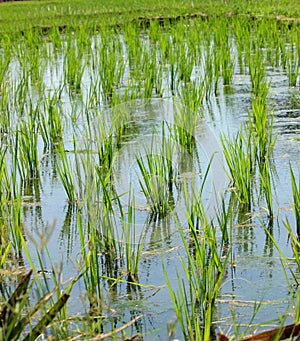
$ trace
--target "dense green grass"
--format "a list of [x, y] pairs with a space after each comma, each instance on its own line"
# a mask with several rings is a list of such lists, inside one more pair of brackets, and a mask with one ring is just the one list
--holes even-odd
[[222, 0], [196, 1], [162, 0], [158, 2], [151, 0], [146, 0], [142, 2], [135, 0], [126, 1], [112, 0], [106, 0], [102, 1], [90, 0], [85, 1], [75, 0], [69, 2], [62, 0], [55, 1], [29, 1], [1, 3], [0, 18], [0, 31], [8, 31], [24, 30], [30, 27], [41, 26], [58, 26], [62, 27], [67, 26], [77, 26], [86, 21], [95, 26], [119, 24], [139, 18], [149, 18], [158, 16], [175, 17], [184, 15], [205, 13], [210, 16], [215, 16], [227, 14], [235, 14], [275, 16], [294, 18], [300, 18], [300, 9], [293, 0], [287, 0], [283, 1], [279, 0]]

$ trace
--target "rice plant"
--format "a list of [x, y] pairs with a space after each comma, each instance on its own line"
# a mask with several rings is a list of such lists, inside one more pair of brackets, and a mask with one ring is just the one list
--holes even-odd
[[[135, 203], [134, 201], [133, 194], [129, 195], [128, 209], [126, 213], [123, 210], [121, 205], [119, 205], [121, 213], [122, 221], [122, 227], [123, 235], [125, 246], [125, 252], [126, 268], [127, 276], [129, 282], [139, 282], [138, 272], [140, 263], [140, 259], [143, 246], [144, 242], [143, 237], [143, 231], [136, 231]], [[140, 236], [136, 235], [140, 232]]]
[[289, 83], [290, 86], [295, 87], [297, 84], [299, 73], [299, 67], [300, 63], [298, 59], [299, 57], [297, 53], [298, 52], [290, 51], [289, 52], [287, 56], [287, 72]]
[[[188, 242], [183, 230], [180, 229], [185, 255], [179, 256], [183, 272], [181, 274], [177, 269], [177, 291], [174, 290], [166, 272], [164, 271], [169, 291], [172, 299], [176, 314], [184, 340], [209, 340], [213, 333], [213, 320], [215, 305], [222, 283], [226, 269], [228, 257], [226, 251], [224, 256], [224, 251], [222, 245], [219, 249], [216, 237], [216, 229], [213, 223], [209, 221], [202, 209], [195, 211], [198, 222], [194, 227], [190, 224], [189, 229]], [[201, 208], [203, 204], [198, 202], [197, 207]], [[200, 227], [199, 231], [196, 226]]]
[[99, 68], [101, 83], [102, 90], [105, 98], [108, 99], [112, 96], [114, 89], [118, 87], [121, 81], [123, 75], [124, 69], [124, 60], [122, 52], [122, 46], [118, 35], [111, 33], [106, 35], [104, 35], [100, 38], [102, 39], [99, 54]]
[[249, 126], [252, 131], [253, 141], [256, 150], [257, 158], [260, 163], [264, 163], [266, 159], [272, 157], [274, 147], [276, 140], [276, 136], [273, 136], [273, 126], [274, 114], [268, 110], [266, 101], [263, 95], [253, 98], [252, 99], [252, 110], [249, 114], [249, 118], [250, 124]]
[[293, 209], [295, 214], [296, 226], [296, 232], [298, 236], [299, 238], [300, 236], [300, 179], [298, 180], [298, 184], [293, 171], [290, 165], [290, 176], [292, 185], [293, 201]]
[[240, 203], [245, 204], [250, 209], [251, 205], [252, 191], [252, 176], [254, 168], [254, 153], [252, 143], [252, 137], [250, 132], [247, 128], [247, 126], [241, 128], [233, 140], [231, 140], [224, 135], [221, 135], [221, 141], [223, 148], [224, 155], [227, 163], [229, 173], [228, 174], [232, 186], [231, 190], [235, 193]]
[[263, 57], [260, 50], [257, 50], [253, 55], [249, 57], [250, 59], [249, 64], [249, 68], [251, 83], [252, 92], [255, 96], [259, 96], [261, 92], [263, 87], [266, 87], [267, 84], [266, 79], [266, 74], [265, 69], [263, 63]]
[[36, 116], [36, 112], [31, 119], [30, 116], [28, 122], [21, 120], [19, 123], [15, 137], [15, 152], [17, 153], [19, 160], [19, 173], [22, 179], [24, 180], [29, 177], [39, 177], [40, 158], [38, 152], [38, 128]]
[[272, 221], [273, 217], [273, 198], [271, 178], [271, 169], [270, 164], [268, 159], [266, 159], [259, 167], [260, 183], [261, 181], [262, 190], [265, 196], [266, 203], [267, 205], [268, 215], [271, 221]]
[[171, 210], [174, 205], [174, 194], [173, 189], [176, 182], [176, 173], [172, 162], [175, 150], [174, 151], [175, 145], [173, 140], [164, 136], [163, 140], [161, 142], [162, 146], [160, 150], [157, 149], [154, 144], [155, 139], [153, 139], [150, 147], [145, 146], [145, 155], [141, 154], [137, 156], [137, 163], [141, 174], [141, 178], [139, 178], [139, 183], [149, 205], [151, 211], [155, 217], [163, 217]]
[[57, 169], [58, 174], [62, 184], [64, 188], [70, 203], [74, 203], [78, 202], [78, 194], [76, 190], [76, 186], [74, 178], [74, 172], [73, 167], [68, 157], [65, 149], [63, 145], [59, 145], [59, 147], [57, 151], [58, 152]]
[[38, 120], [39, 126], [39, 131], [42, 137], [44, 144], [45, 148], [50, 148], [54, 149], [57, 145], [63, 141], [63, 129], [62, 114], [61, 95], [63, 88], [61, 88], [51, 97], [49, 96], [45, 98], [45, 102], [43, 106], [42, 105], [43, 110], [39, 114]]
[[71, 35], [69, 37], [67, 49], [67, 53], [65, 53], [65, 61], [64, 59], [65, 68], [64, 66], [65, 79], [70, 88], [75, 91], [79, 91], [81, 86], [81, 82], [85, 67], [82, 54], [78, 47], [73, 40]]
[[195, 145], [195, 132], [198, 120], [201, 115], [200, 110], [203, 98], [203, 83], [199, 87], [195, 82], [191, 82], [186, 86], [181, 88], [181, 93], [180, 98], [178, 103], [175, 103], [174, 122], [174, 137], [181, 147], [185, 149], [191, 154], [193, 150]]

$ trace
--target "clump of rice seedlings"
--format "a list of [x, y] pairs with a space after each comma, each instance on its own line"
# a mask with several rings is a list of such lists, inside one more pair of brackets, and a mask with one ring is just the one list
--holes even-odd
[[298, 52], [293, 46], [288, 50], [287, 55], [287, 72], [289, 83], [290, 86], [295, 87], [297, 84], [297, 82], [299, 74], [299, 68], [300, 64]]
[[22, 197], [22, 193], [20, 184], [18, 182], [14, 183], [12, 182], [16, 180], [15, 174], [10, 175], [9, 171], [8, 171], [6, 165], [2, 176], [1, 183], [0, 182], [2, 194], [7, 194], [1, 197], [0, 213], [1, 231], [1, 240], [2, 244], [0, 249], [1, 251], [0, 255], [3, 257], [6, 257], [6, 252], [9, 252], [9, 257], [14, 259], [21, 260], [22, 258], [22, 238], [24, 231], [23, 226]]
[[252, 92], [255, 96], [259, 96], [262, 92], [263, 87], [264, 89], [265, 87], [267, 92], [269, 87], [269, 86], [266, 81], [266, 73], [265, 68], [263, 62], [263, 56], [261, 51], [257, 50], [254, 54], [249, 57], [250, 58], [249, 63], [249, 68], [251, 83]]
[[229, 173], [228, 174], [232, 186], [231, 190], [235, 193], [240, 203], [244, 204], [250, 209], [251, 204], [252, 190], [252, 176], [254, 168], [254, 153], [252, 143], [252, 137], [250, 132], [247, 128], [247, 126], [241, 128], [234, 139], [232, 141], [224, 135], [221, 135], [221, 141], [223, 148], [224, 155], [227, 163]]
[[213, 223], [209, 221], [204, 212], [203, 204], [198, 196], [195, 208], [200, 208], [195, 210], [194, 215], [196, 219], [196, 225], [189, 223], [189, 235], [185, 236], [184, 232], [180, 229], [185, 255], [179, 256], [183, 271], [182, 275], [177, 269], [177, 283], [178, 287], [177, 291], [174, 290], [166, 272], [164, 271], [169, 291], [174, 305], [175, 311], [181, 331], [185, 340], [209, 340], [213, 332], [212, 326], [216, 301], [222, 284], [226, 269], [228, 257], [222, 246], [217, 241], [216, 232], [216, 228]]
[[300, 179], [298, 180], [298, 184], [297, 182], [293, 171], [291, 167], [290, 168], [290, 174], [292, 186], [293, 200], [293, 207], [295, 215], [296, 223], [296, 231], [299, 238], [300, 238]]
[[49, 148], [54, 149], [59, 144], [63, 142], [63, 135], [62, 112], [62, 108], [60, 99], [62, 88], [51, 97], [49, 95], [45, 100], [44, 107], [43, 105], [44, 110], [39, 113], [39, 131], [42, 137], [44, 144], [45, 148]]
[[[112, 118], [112, 123], [109, 123], [106, 115], [102, 112], [100, 112], [93, 123], [92, 127], [89, 126], [88, 138], [92, 138], [93, 144], [94, 145], [98, 160], [99, 171], [103, 172], [110, 173], [112, 168], [116, 150], [117, 146], [117, 142], [120, 142], [121, 135], [124, 131], [121, 130], [125, 128], [126, 116], [127, 115], [121, 116], [116, 111]], [[117, 117], [119, 117], [124, 123], [119, 126]]]
[[129, 198], [128, 206], [128, 210], [125, 214], [120, 204], [120, 208], [122, 220], [122, 226], [123, 234], [125, 245], [125, 257], [127, 274], [129, 282], [139, 282], [138, 273], [139, 265], [140, 261], [141, 253], [143, 246], [143, 236], [142, 231], [140, 236], [138, 238], [135, 223], [136, 223], [135, 214], [135, 204], [134, 199], [132, 193]]
[[126, 135], [130, 118], [130, 109], [128, 108], [128, 104], [127, 102], [124, 106], [123, 102], [118, 102], [115, 98], [115, 102], [112, 108], [111, 123], [112, 128], [111, 128], [113, 136], [115, 140], [116, 147], [120, 146], [123, 137]]
[[15, 52], [18, 58], [21, 68], [22, 75], [27, 78], [28, 84], [36, 84], [40, 82], [40, 73], [45, 66], [44, 58], [41, 58], [41, 53], [42, 49], [41, 46], [43, 46], [41, 39], [42, 36], [38, 30], [35, 31], [31, 29], [25, 31], [24, 34], [23, 39], [20, 40], [20, 44], [15, 44]]
[[158, 65], [156, 65], [156, 70], [154, 84], [156, 96], [157, 94], [159, 97], [163, 97], [164, 92], [163, 83], [163, 67], [162, 62], [160, 59], [158, 62]]
[[142, 81], [143, 97], [146, 98], [151, 98], [152, 96], [155, 85], [156, 74], [157, 70], [156, 57], [156, 53], [155, 49], [150, 53], [147, 52], [149, 51], [144, 51], [142, 57]]
[[85, 220], [80, 210], [78, 210], [77, 216], [77, 220], [81, 246], [81, 250], [82, 262], [79, 266], [84, 275], [83, 278], [85, 286], [86, 294], [88, 300], [90, 312], [93, 316], [98, 316], [95, 327], [101, 330], [103, 303], [104, 305], [103, 296], [103, 291], [101, 282], [102, 278], [102, 274], [100, 264], [100, 256], [102, 251], [100, 247], [99, 236], [93, 224], [94, 220], [88, 220], [85, 224]]
[[101, 35], [101, 45], [99, 48], [99, 59], [98, 64], [100, 76], [102, 91], [104, 95], [104, 98], [109, 99], [111, 98], [115, 88], [119, 87], [124, 71], [124, 66], [125, 68], [122, 46], [119, 35], [108, 33]]
[[1, 91], [3, 90], [3, 86], [4, 82], [3, 82], [5, 78], [6, 74], [7, 71], [10, 63], [10, 56], [8, 57], [4, 54], [5, 55], [1, 54], [0, 57], [0, 87]]
[[[104, 313], [105, 305], [105, 294], [104, 292], [105, 280], [110, 280], [113, 285], [117, 282], [116, 278], [124, 276], [124, 272], [121, 271], [120, 265], [123, 265], [124, 253], [124, 244], [119, 235], [117, 225], [119, 221], [109, 207], [104, 203], [88, 200], [85, 205], [78, 210], [77, 217], [81, 246], [81, 255], [82, 259], [77, 261], [83, 275], [83, 278], [86, 292], [87, 302], [89, 307], [88, 318], [90, 318], [91, 326], [92, 330], [99, 333], [103, 327], [102, 322], [105, 317]], [[131, 246], [129, 244], [127, 247], [128, 257], [133, 255], [129, 252]], [[136, 267], [132, 267], [130, 271], [132, 275], [135, 271]], [[130, 259], [131, 263], [127, 266], [133, 265], [133, 259]]]
[[17, 153], [19, 160], [19, 171], [20, 175], [23, 180], [28, 177], [39, 177], [39, 168], [40, 164], [38, 150], [38, 121], [36, 118], [37, 113], [35, 112], [29, 117], [27, 122], [21, 119], [19, 122], [15, 136], [15, 153]]
[[161, 147], [159, 151], [154, 145], [154, 137], [150, 147], [145, 147], [145, 157], [141, 153], [137, 158], [137, 163], [141, 174], [141, 178], [139, 178], [139, 183], [150, 207], [150, 210], [153, 214], [153, 218], [165, 216], [174, 206], [174, 195], [173, 190], [176, 180], [176, 173], [172, 162], [175, 150], [175, 145], [171, 138], [166, 138], [165, 135], [161, 142]]
[[133, 22], [131, 23], [123, 26], [122, 29], [123, 36], [126, 44], [127, 50], [129, 69], [130, 75], [134, 77], [136, 70], [141, 64], [142, 52], [143, 48], [142, 47], [141, 30], [137, 22]]
[[182, 81], [184, 84], [188, 84], [191, 80], [191, 77], [195, 63], [194, 56], [189, 49], [188, 49], [183, 45], [181, 45], [181, 47], [178, 53], [177, 61], [178, 65], [178, 81]]
[[268, 214], [269, 216], [271, 222], [273, 218], [273, 206], [272, 193], [271, 178], [269, 161], [267, 158], [263, 163], [259, 165], [259, 172], [262, 189], [265, 195], [265, 198], [267, 205]]
[[174, 136], [176, 140], [182, 148], [186, 149], [190, 154], [194, 148], [195, 142], [195, 131], [198, 120], [200, 116], [199, 110], [201, 106], [203, 99], [203, 83], [199, 86], [194, 82], [190, 82], [186, 87], [182, 87], [179, 102], [175, 103], [174, 122]]
[[209, 97], [212, 91], [213, 89], [215, 94], [217, 93], [218, 83], [220, 75], [220, 60], [219, 55], [216, 51], [214, 54], [211, 50], [210, 41], [209, 40], [205, 41], [205, 76], [204, 80], [205, 88], [205, 92], [206, 98], [210, 98]]
[[11, 123], [12, 125], [11, 116], [12, 118], [9, 102], [10, 102], [9, 98], [10, 98], [9, 94], [10, 90], [9, 88], [5, 86], [1, 86], [0, 89], [1, 89], [0, 108], [0, 120], [1, 130], [0, 128], [1, 135], [0, 140], [1, 144], [3, 142], [5, 133], [8, 133], [11, 129]]
[[174, 199], [169, 191], [169, 181], [167, 174], [167, 167], [164, 158], [160, 155], [155, 154], [149, 150], [145, 159], [145, 161], [141, 154], [137, 159], [137, 161], [142, 177], [139, 181], [141, 189], [145, 196], [150, 207], [151, 212], [156, 216], [162, 217], [166, 215], [169, 210], [171, 209], [174, 204]]
[[71, 162], [67, 155], [66, 151], [63, 145], [60, 144], [57, 149], [57, 162], [56, 166], [58, 175], [66, 193], [69, 202], [74, 204], [78, 202], [78, 196], [74, 179], [74, 170]]
[[250, 127], [253, 131], [254, 144], [256, 149], [258, 161], [262, 164], [268, 157], [272, 156], [272, 154], [276, 140], [276, 137], [273, 136], [273, 123], [274, 117], [273, 113], [268, 111], [266, 102], [263, 98], [259, 96], [252, 99], [252, 110], [249, 114], [250, 123]]
[[231, 48], [230, 44], [227, 40], [227, 44], [221, 49], [221, 61], [222, 69], [223, 83], [224, 85], [228, 85], [231, 84], [233, 76], [235, 63], [232, 57]]
[[251, 29], [249, 20], [244, 18], [238, 17], [232, 19], [232, 21], [234, 34], [235, 36], [235, 40], [237, 51], [237, 57], [239, 66], [242, 72], [244, 71], [245, 63], [245, 59], [244, 55], [250, 55], [249, 48], [250, 50], [250, 35]]
[[215, 84], [215, 94], [217, 90], [218, 80], [220, 75], [224, 76], [223, 77], [223, 81], [224, 85], [229, 85], [232, 80], [234, 68], [234, 61], [232, 58], [231, 48], [231, 44], [229, 36], [229, 31], [228, 22], [225, 18], [225, 20], [219, 20], [213, 23], [213, 30], [214, 34], [213, 43], [214, 47], [213, 51], [214, 55]]
[[4, 143], [2, 144], [1, 142], [0, 149], [0, 202], [1, 204], [3, 199], [3, 202], [5, 198], [7, 198], [4, 188], [3, 184], [5, 173], [7, 170], [6, 157], [6, 153], [8, 148]]
[[81, 87], [81, 82], [83, 74], [85, 68], [85, 64], [83, 60], [83, 54], [82, 52], [73, 40], [71, 34], [67, 43], [67, 50], [64, 56], [64, 67], [65, 79], [71, 90], [79, 91]]
[[185, 86], [181, 88], [181, 91], [179, 95], [180, 97], [180, 103], [183, 110], [186, 115], [188, 115], [199, 114], [199, 110], [203, 101], [204, 94], [203, 91], [203, 85], [201, 82], [200, 85], [195, 82], [197, 81], [193, 81], [191, 82], [190, 82]]

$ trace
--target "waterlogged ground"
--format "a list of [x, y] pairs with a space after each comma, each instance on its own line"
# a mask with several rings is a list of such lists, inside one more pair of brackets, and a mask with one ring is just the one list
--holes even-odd
[[[114, 186], [125, 213], [128, 209], [129, 193], [133, 189], [135, 218], [134, 227], [135, 234], [130, 243], [137, 245], [144, 238], [136, 284], [130, 285], [126, 282], [126, 272], [125, 259], [108, 260], [107, 254], [98, 252], [99, 275], [112, 278], [101, 280], [104, 318], [103, 332], [107, 332], [128, 322], [137, 316], [142, 315], [127, 331], [128, 336], [139, 332], [144, 340], [167, 340], [169, 328], [177, 323], [174, 309], [166, 283], [165, 272], [175, 291], [179, 278], [184, 278], [179, 256], [186, 257], [178, 227], [182, 228], [187, 239], [188, 225], [186, 215], [187, 202], [194, 192], [198, 192], [203, 182], [211, 157], [212, 161], [204, 186], [202, 197], [207, 215], [211, 220], [216, 218], [216, 211], [223, 195], [228, 205], [231, 193], [226, 164], [219, 135], [234, 136], [251, 111], [251, 81], [248, 68], [239, 66], [235, 37], [231, 38], [231, 58], [235, 65], [230, 85], [223, 85], [221, 76], [217, 83], [217, 89], [206, 93], [199, 109], [199, 116], [193, 134], [195, 138], [195, 147], [192, 154], [177, 152], [172, 161], [178, 174], [174, 191], [174, 206], [166, 218], [150, 220], [149, 207], [139, 183], [140, 174], [136, 157], [146, 158], [151, 146], [159, 146], [163, 134], [162, 125], [172, 127], [174, 123], [174, 102], [179, 100], [182, 83], [178, 82], [179, 90], [172, 93], [170, 86], [170, 63], [163, 65], [161, 77], [161, 96], [152, 91], [153, 98], [144, 99], [140, 92], [130, 100], [123, 95], [130, 89], [133, 93], [135, 84], [130, 82], [136, 75], [130, 75], [129, 55], [130, 47], [122, 34], [119, 41], [125, 63], [118, 92], [127, 101], [112, 105], [128, 115], [126, 130], [114, 159]], [[266, 67], [266, 80], [271, 83], [268, 98], [270, 112], [274, 113], [273, 134], [277, 136], [273, 158], [272, 184], [274, 219], [271, 225], [264, 200], [259, 198], [259, 193], [255, 190], [251, 212], [238, 212], [233, 219], [230, 259], [217, 303], [214, 318], [216, 329], [229, 334], [233, 334], [233, 325], [240, 325], [241, 329], [250, 322], [254, 324], [266, 323], [268, 327], [276, 324], [283, 315], [288, 323], [294, 321], [295, 307], [294, 295], [297, 289], [289, 269], [293, 270], [298, 281], [300, 275], [293, 260], [288, 234], [283, 223], [287, 217], [294, 229], [295, 220], [292, 208], [292, 193], [290, 177], [290, 165], [298, 179], [300, 167], [299, 151], [300, 111], [298, 79], [295, 87], [290, 86], [286, 70], [280, 65]], [[82, 59], [83, 71], [80, 88], [72, 92], [66, 80], [66, 63], [68, 50], [45, 41], [38, 51], [48, 50], [38, 58], [42, 71], [37, 78], [42, 80], [44, 86], [36, 86], [32, 80], [33, 74], [29, 74], [29, 86], [24, 85], [24, 116], [18, 113], [19, 107], [9, 101], [9, 109], [15, 108], [11, 118], [25, 117], [30, 109], [29, 100], [40, 114], [49, 115], [49, 107], [41, 105], [58, 91], [59, 100], [53, 104], [63, 119], [63, 140], [66, 153], [75, 174], [77, 169], [74, 163], [79, 154], [79, 174], [84, 168], [88, 147], [94, 143], [87, 134], [87, 127], [98, 127], [102, 124], [108, 123], [108, 131], [113, 132], [122, 125], [122, 121], [112, 124], [111, 102], [103, 99], [103, 86], [97, 79], [97, 65], [104, 56], [83, 49]], [[40, 249], [44, 269], [50, 269], [53, 264], [57, 272], [61, 269], [62, 283], [78, 275], [82, 261], [82, 245], [78, 229], [78, 209], [84, 211], [85, 199], [79, 200], [79, 205], [70, 204], [57, 169], [55, 151], [45, 147], [45, 142], [40, 131], [37, 144], [40, 163], [39, 180], [32, 179], [23, 189], [22, 203], [22, 220], [32, 259], [37, 269], [41, 267], [34, 248]], [[9, 75], [0, 94], [1, 98], [11, 90], [19, 94], [25, 77], [22, 71], [35, 63], [29, 54], [28, 64], [23, 67], [17, 57], [13, 55], [8, 67]], [[71, 316], [82, 316], [90, 310], [83, 278], [79, 280], [73, 287], [67, 313]], [[125, 245], [121, 235], [121, 215], [118, 204], [114, 203], [116, 239], [120, 245]], [[204, 63], [195, 64], [190, 77], [200, 87], [199, 79], [206, 73]], [[148, 52], [152, 50], [147, 32], [135, 35]], [[281, 251], [290, 260], [289, 264], [282, 263], [280, 255], [265, 228], [269, 230]], [[84, 193], [89, 178], [82, 176], [77, 185], [78, 191]], [[91, 50], [99, 48], [101, 37], [97, 34], [91, 36]], [[10, 134], [14, 129], [14, 119], [7, 125], [11, 131], [2, 130], [2, 134]], [[197, 58], [205, 58], [205, 47], [200, 45]], [[173, 338], [183, 339], [178, 323]], [[67, 45], [68, 37], [61, 36], [62, 46]], [[101, 222], [93, 221], [96, 227], [101, 231]], [[96, 194], [91, 206], [98, 205]], [[24, 262], [29, 268], [29, 262], [24, 255]], [[43, 247], [44, 239], [49, 253]], [[96, 139], [97, 131], [90, 135]], [[74, 329], [79, 323], [74, 321]], [[51, 270], [48, 277], [51, 283]], [[184, 25], [179, 28], [184, 31]], [[166, 30], [164, 36], [170, 33]]]

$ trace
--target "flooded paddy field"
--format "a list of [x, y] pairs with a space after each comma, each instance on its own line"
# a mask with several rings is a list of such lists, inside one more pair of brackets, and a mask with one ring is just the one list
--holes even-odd
[[142, 340], [208, 340], [220, 332], [239, 338], [251, 332], [297, 321], [300, 315], [298, 286], [299, 280], [300, 188], [299, 184], [300, 158], [299, 27], [280, 24], [275, 20], [236, 18], [204, 20], [195, 18], [171, 23], [154, 21], [144, 27], [134, 23], [123, 27], [92, 30], [84, 26], [80, 30], [61, 33], [55, 28], [46, 36], [30, 30], [14, 41], [5, 36], [1, 40], [0, 63], [0, 145], [1, 259], [3, 301], [12, 293], [21, 274], [32, 268], [37, 278], [30, 296], [32, 303], [55, 287], [56, 298], [64, 292], [71, 293], [68, 302], [46, 333], [59, 333], [61, 339], [102, 337], [128, 339], [136, 334]]

